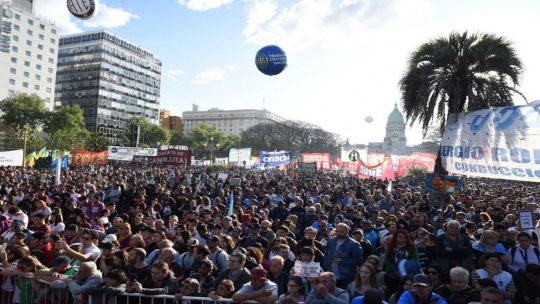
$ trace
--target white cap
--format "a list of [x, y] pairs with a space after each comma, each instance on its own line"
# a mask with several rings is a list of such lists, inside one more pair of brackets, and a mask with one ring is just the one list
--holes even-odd
[[103, 239], [102, 243], [109, 243], [116, 242], [117, 240], [117, 236], [114, 234], [110, 234], [108, 235]]

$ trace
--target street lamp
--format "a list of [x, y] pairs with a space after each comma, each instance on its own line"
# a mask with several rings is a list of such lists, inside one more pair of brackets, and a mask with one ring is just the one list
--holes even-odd
[[23, 145], [23, 169], [26, 165], [26, 159], [27, 143], [29, 135], [29, 128], [27, 124], [26, 124], [20, 132], [19, 131], [18, 137], [21, 141], [22, 138], [24, 144]]

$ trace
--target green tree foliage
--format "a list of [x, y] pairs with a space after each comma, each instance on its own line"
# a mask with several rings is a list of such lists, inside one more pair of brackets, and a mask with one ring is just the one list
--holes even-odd
[[94, 152], [98, 152], [102, 151], [107, 150], [108, 146], [112, 145], [112, 144], [108, 138], [97, 132], [88, 132], [88, 133], [85, 139], [85, 146], [86, 150]]
[[48, 145], [51, 149], [70, 150], [77, 148], [84, 148], [86, 144], [86, 140], [88, 136], [88, 132], [85, 127], [84, 114], [83, 110], [77, 105], [66, 105], [68, 106], [63, 106], [50, 113], [48, 113], [44, 130], [49, 135]]
[[27, 150], [37, 149], [43, 146], [44, 142], [39, 131], [45, 120], [46, 113], [45, 101], [36, 95], [19, 94], [14, 96], [6, 98], [0, 102], [0, 132], [2, 132], [7, 149], [23, 149], [25, 138], [27, 142]]
[[242, 133], [240, 146], [245, 147], [251, 147], [256, 155], [262, 150], [290, 150], [295, 155], [305, 152], [318, 152], [336, 154], [338, 152], [341, 141], [337, 135], [326, 131], [316, 126], [300, 121], [291, 121], [284, 123], [259, 124]]
[[220, 151], [220, 149], [223, 149], [225, 143], [229, 141], [228, 136], [214, 127], [209, 126], [205, 124], [202, 124], [192, 129], [190, 137], [191, 142], [190, 146], [192, 150], [196, 157], [200, 157], [211, 151], [215, 153]]
[[136, 125], [140, 125], [139, 146], [142, 147], [155, 147], [159, 144], [160, 145], [165, 145], [169, 144], [172, 135], [170, 131], [159, 126], [153, 124], [149, 122], [144, 118], [139, 116], [133, 116], [126, 122], [125, 127], [126, 130], [124, 134], [124, 145], [130, 145], [131, 143], [130, 139], [132, 134], [131, 135], [132, 126]]

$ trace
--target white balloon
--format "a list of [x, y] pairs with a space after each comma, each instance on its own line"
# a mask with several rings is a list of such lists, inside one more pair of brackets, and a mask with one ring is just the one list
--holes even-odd
[[371, 116], [366, 116], [365, 119], [366, 122], [369, 123], [373, 122], [373, 117]]

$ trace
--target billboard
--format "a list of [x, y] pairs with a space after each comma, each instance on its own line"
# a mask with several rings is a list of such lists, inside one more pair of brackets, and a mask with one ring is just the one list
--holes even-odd
[[317, 163], [317, 170], [327, 169], [327, 170], [331, 169], [331, 158], [329, 153], [302, 153], [301, 156], [301, 162], [306, 163]]
[[495, 108], [459, 114], [456, 120], [449, 122], [446, 126], [440, 151], [442, 164], [449, 173], [479, 177], [536, 182], [540, 182], [540, 102], [537, 101], [526, 105]]

